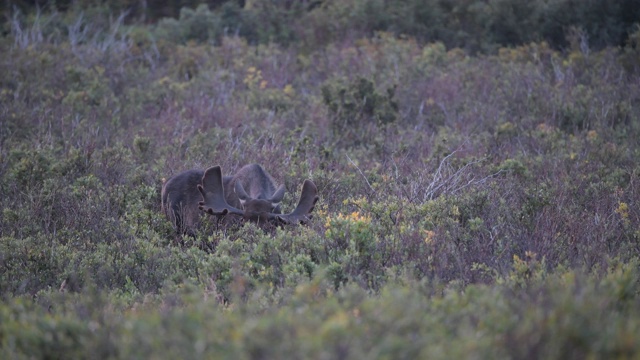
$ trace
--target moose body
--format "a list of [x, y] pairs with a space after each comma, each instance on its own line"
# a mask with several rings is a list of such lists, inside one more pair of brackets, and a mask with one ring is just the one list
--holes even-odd
[[217, 166], [204, 170], [189, 170], [178, 174], [168, 180], [164, 185], [162, 191], [162, 208], [179, 233], [193, 235], [193, 230], [199, 226], [202, 211], [215, 216], [220, 219], [229, 214], [238, 216], [245, 220], [260, 223], [306, 223], [311, 212], [318, 198], [316, 185], [310, 180], [306, 180], [303, 185], [303, 189], [298, 206], [291, 214], [282, 214], [280, 205], [285, 193], [284, 185], [276, 187], [273, 179], [259, 164], [251, 164], [243, 167], [235, 175], [222, 177], [221, 167]]

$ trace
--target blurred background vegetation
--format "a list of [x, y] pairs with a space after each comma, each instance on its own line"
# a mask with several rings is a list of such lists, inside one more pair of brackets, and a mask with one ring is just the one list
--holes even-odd
[[118, 15], [126, 12], [126, 24], [155, 24], [174, 41], [219, 41], [223, 35], [239, 35], [251, 44], [270, 43], [303, 45], [312, 48], [351, 38], [369, 37], [380, 31], [411, 37], [421, 42], [442, 42], [448, 48], [457, 47], [471, 53], [491, 53], [500, 48], [544, 41], [556, 49], [566, 48], [576, 35], [579, 41], [588, 41], [591, 49], [601, 49], [607, 46], [624, 46], [640, 16], [640, 7], [637, 0], [587, 0], [583, 1], [563, 0], [538, 0], [528, 1], [494, 0], [404, 0], [395, 1], [375, 0], [213, 0], [207, 1], [187, 0], [120, 0], [116, 1], [86, 0], [53, 1], [49, 0], [21, 1], [6, 0], [2, 9], [5, 22], [19, 13], [33, 12], [34, 8], [49, 12], [73, 13], [86, 12]]
[[[1, 2], [0, 77], [0, 357], [7, 358], [577, 358], [637, 358], [640, 353], [640, 50], [640, 7], [637, 1], [367, 0], [123, 1], [7, 1]], [[303, 179], [312, 178], [322, 196], [309, 226], [265, 231], [251, 224], [222, 230], [206, 223], [194, 239], [178, 237], [159, 209], [162, 181], [183, 170], [220, 165], [229, 173], [253, 161], [261, 164], [288, 189], [283, 210], [294, 208]]]

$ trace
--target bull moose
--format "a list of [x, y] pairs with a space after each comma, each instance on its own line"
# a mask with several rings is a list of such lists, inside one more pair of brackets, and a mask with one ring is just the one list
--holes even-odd
[[310, 218], [310, 214], [319, 198], [317, 194], [317, 186], [310, 180], [304, 181], [300, 198], [297, 206], [291, 213], [282, 214], [280, 205], [285, 193], [284, 185], [276, 187], [273, 178], [259, 164], [251, 164], [243, 167], [233, 176], [222, 176], [222, 171], [220, 166], [211, 167], [206, 170], [188, 170], [178, 174], [167, 180], [162, 189], [162, 207], [166, 215], [179, 233], [193, 235], [193, 229], [197, 227], [200, 221], [200, 216], [203, 212], [214, 216], [219, 220], [228, 215], [235, 216], [243, 221], [249, 221], [261, 224], [283, 225], [288, 224], [306, 224]]

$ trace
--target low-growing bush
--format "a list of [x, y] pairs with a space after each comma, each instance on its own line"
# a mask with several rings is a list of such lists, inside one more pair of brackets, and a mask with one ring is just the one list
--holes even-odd
[[[452, 3], [436, 2], [425, 8], [414, 1], [389, 2], [357, 0], [315, 3], [278, 1], [214, 4], [183, 10], [182, 16], [147, 25], [124, 16], [108, 18], [107, 6], [80, 14], [76, 8], [11, 17], [0, 42], [0, 358], [81, 357], [469, 358], [582, 358], [637, 357], [640, 215], [638, 185], [639, 91], [634, 32], [625, 48], [599, 47], [622, 35], [626, 22], [610, 25], [612, 32], [595, 34], [590, 18], [597, 8], [609, 19], [629, 4], [584, 3], [567, 13], [565, 1], [519, 5], [504, 1]], [[226, 226], [207, 214], [194, 236], [178, 235], [162, 212], [160, 194], [165, 181], [181, 171], [221, 165], [226, 175], [249, 163], [261, 163], [287, 191], [282, 205], [285, 212], [295, 209], [304, 179], [314, 180], [320, 197], [308, 226], [263, 227], [252, 224]], [[561, 9], [569, 37], [557, 37], [550, 22], [531, 32], [535, 19]]]
[[567, 357], [585, 357], [636, 356], [639, 344], [634, 339], [639, 326], [635, 300], [638, 293], [637, 264], [615, 265], [598, 275], [558, 269], [555, 274], [543, 274], [532, 256], [529, 260], [514, 259], [514, 272], [506, 278], [498, 278], [499, 285], [469, 285], [462, 292], [454, 286], [443, 287], [440, 283], [407, 280], [382, 287], [377, 296], [370, 296], [359, 286], [349, 285], [336, 291], [332, 284], [317, 277], [298, 283], [291, 292], [276, 292], [260, 287], [243, 302], [231, 307], [220, 302], [215, 288], [204, 291], [187, 283], [168, 292], [123, 303], [120, 295], [109, 297], [95, 293], [82, 296], [45, 291], [35, 300], [15, 298], [0, 304], [0, 331], [3, 335], [1, 351], [4, 356], [84, 356], [90, 353], [119, 358], [138, 356], [170, 357], [175, 355], [212, 356], [227, 358], [262, 356], [379, 358], [384, 356], [451, 358], [483, 357], [502, 358], [537, 356], [554, 358]]

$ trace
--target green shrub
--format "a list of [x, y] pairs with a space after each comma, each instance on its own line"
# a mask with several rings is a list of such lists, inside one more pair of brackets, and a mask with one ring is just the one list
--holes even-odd
[[357, 145], [370, 142], [376, 129], [385, 130], [385, 126], [396, 121], [398, 114], [398, 106], [394, 99], [395, 88], [388, 88], [385, 95], [376, 91], [373, 81], [363, 78], [358, 78], [352, 82], [336, 81], [325, 83], [321, 89], [323, 100], [332, 115], [332, 128], [335, 136], [343, 139], [344, 143]]
[[[107, 5], [78, 14], [86, 0], [58, 12], [10, 16], [0, 40], [0, 289], [0, 357], [201, 358], [471, 358], [593, 358], [638, 357], [638, 243], [640, 236], [638, 177], [640, 95], [634, 68], [634, 34], [625, 48], [599, 48], [624, 32], [630, 17], [608, 23], [630, 4], [587, 1], [567, 10], [567, 0], [521, 3], [505, 1], [408, 1], [348, 0], [317, 3], [271, 1], [217, 4], [183, 11], [182, 17], [153, 25], [153, 16], [166, 10], [146, 9], [149, 18], [111, 17]], [[254, 224], [220, 227], [209, 215], [193, 237], [177, 234], [160, 208], [162, 182], [183, 170], [221, 165], [228, 174], [248, 163], [260, 163], [288, 190], [282, 206], [286, 212], [295, 209], [303, 179], [313, 179], [321, 196], [308, 226], [262, 227]], [[180, 8], [171, 2], [168, 13]]]

